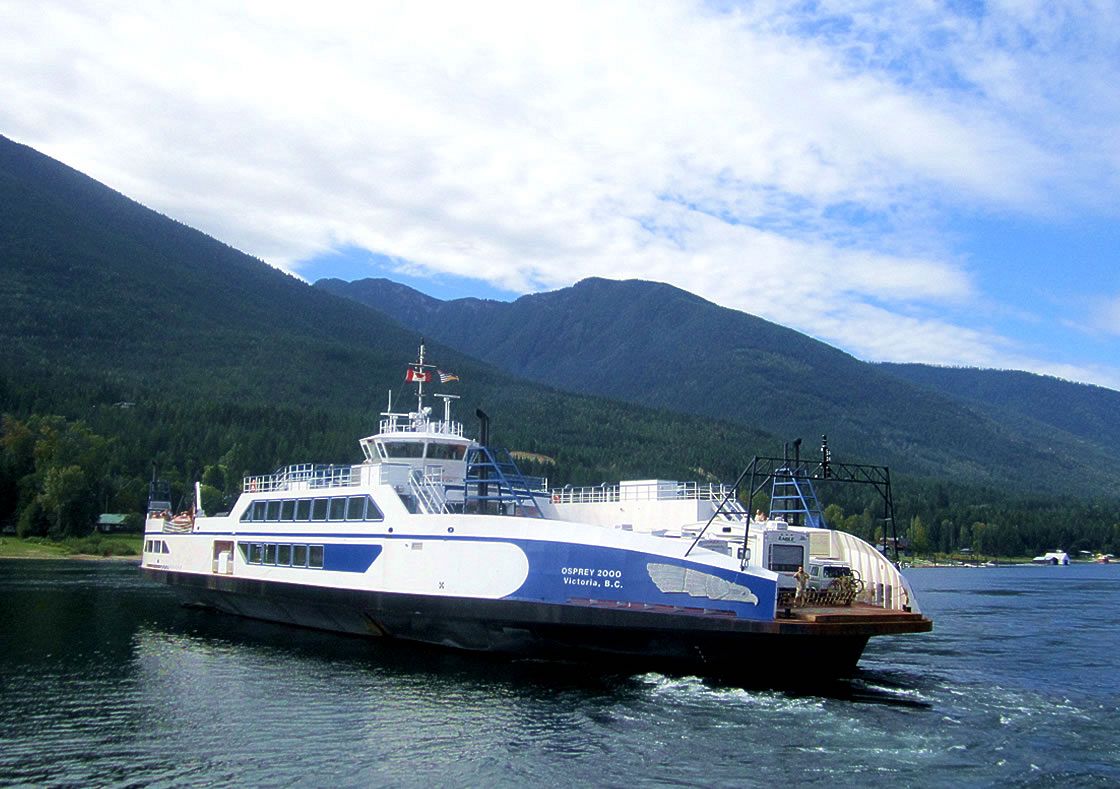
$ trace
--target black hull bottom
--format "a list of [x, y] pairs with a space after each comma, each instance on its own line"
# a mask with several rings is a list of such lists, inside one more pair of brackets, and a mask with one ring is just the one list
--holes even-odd
[[144, 569], [145, 576], [172, 586], [184, 602], [250, 618], [357, 635], [414, 641], [463, 650], [496, 652], [537, 659], [595, 663], [636, 669], [694, 673], [746, 682], [752, 679], [770, 684], [792, 685], [851, 676], [872, 632], [840, 628], [737, 620], [728, 617], [662, 613], [576, 604], [565, 605], [353, 591], [217, 576]]

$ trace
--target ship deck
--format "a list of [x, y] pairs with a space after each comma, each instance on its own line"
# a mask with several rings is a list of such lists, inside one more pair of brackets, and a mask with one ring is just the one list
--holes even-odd
[[890, 609], [854, 602], [851, 606], [811, 606], [780, 609], [778, 621], [784, 630], [807, 631], [828, 631], [832, 634], [841, 634], [847, 632], [871, 635], [884, 635], [932, 631], [932, 621], [920, 613]]

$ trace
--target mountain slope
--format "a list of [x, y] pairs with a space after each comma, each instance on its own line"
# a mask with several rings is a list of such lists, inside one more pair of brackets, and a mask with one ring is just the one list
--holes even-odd
[[747, 314], [720, 307], [672, 286], [649, 282], [591, 279], [554, 292], [525, 296], [511, 303], [466, 299], [443, 302], [386, 280], [321, 280], [315, 286], [382, 310], [403, 323], [510, 372], [562, 388], [735, 421], [782, 436], [814, 438], [827, 432], [834, 447], [911, 472], [962, 481], [1012, 485], [1026, 491], [1040, 485], [1055, 490], [1072, 485], [1083, 492], [1106, 484], [1107, 447], [1061, 427], [981, 408], [937, 388], [915, 383], [796, 332]]
[[909, 382], [932, 389], [969, 403], [976, 408], [1012, 423], [1033, 422], [1080, 439], [1091, 445], [1114, 448], [1120, 446], [1120, 392], [1102, 387], [1075, 383], [1051, 377], [1018, 371], [941, 367], [928, 365], [883, 363], [878, 366], [885, 371]]
[[[148, 381], [191, 382], [210, 394], [219, 391], [242, 395], [265, 391], [306, 398], [328, 395], [330, 380], [301, 374], [310, 368], [331, 374], [359, 361], [379, 373], [414, 344], [413, 334], [388, 319], [311, 290], [301, 282], [192, 229], [152, 212], [86, 177], [23, 146], [4, 140], [0, 147], [0, 258], [5, 265], [0, 294], [6, 313], [2, 357], [13, 361], [44, 360], [113, 371], [124, 377], [141, 376]], [[249, 371], [252, 381], [238, 380], [237, 374]]]
[[[199, 232], [149, 210], [72, 169], [19, 144], [0, 137], [0, 348], [0, 409], [20, 413], [54, 413], [96, 421], [129, 448], [134, 473], [146, 478], [151, 456], [197, 468], [225, 452], [233, 442], [251, 442], [255, 450], [241, 455], [245, 469], [259, 471], [282, 463], [345, 458], [292, 456], [289, 450], [356, 452], [356, 438], [373, 430], [388, 388], [400, 389], [406, 363], [415, 356], [418, 334], [374, 310], [316, 289]], [[565, 481], [599, 481], [605, 473], [693, 477], [701, 466], [727, 478], [774, 439], [743, 428], [558, 392], [520, 380], [454, 350], [431, 343], [430, 357], [460, 375], [461, 417], [482, 405], [495, 419], [495, 438], [515, 448], [534, 449], [558, 460], [548, 473], [568, 475]], [[140, 403], [135, 410], [118, 411], [109, 407], [120, 400]]]

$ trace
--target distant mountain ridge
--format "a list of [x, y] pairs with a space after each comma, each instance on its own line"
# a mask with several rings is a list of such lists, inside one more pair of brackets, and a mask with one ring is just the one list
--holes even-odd
[[[1105, 486], [1120, 406], [1120, 393], [1021, 373], [1011, 378], [990, 370], [966, 376], [940, 368], [869, 364], [795, 331], [744, 313], [718, 306], [672, 286], [651, 282], [589, 279], [557, 291], [524, 296], [510, 303], [469, 298], [444, 302], [385, 279], [367, 279], [348, 283], [330, 279], [317, 282], [316, 287], [376, 308], [415, 329], [511, 373], [561, 388], [735, 421], [787, 437], [803, 436], [812, 443], [823, 432], [842, 450], [919, 473], [990, 484], [1008, 481], [1023, 488], [1074, 485], [1081, 490]], [[1034, 402], [1065, 403], [1063, 411], [1040, 412]], [[962, 388], [962, 377], [975, 383]]]
[[931, 388], [989, 412], [996, 410], [1016, 419], [1039, 422], [1098, 446], [1120, 448], [1120, 392], [1100, 386], [1081, 384], [1021, 371], [936, 366], [917, 364], [882, 363], [878, 366], [890, 373], [915, 384]]

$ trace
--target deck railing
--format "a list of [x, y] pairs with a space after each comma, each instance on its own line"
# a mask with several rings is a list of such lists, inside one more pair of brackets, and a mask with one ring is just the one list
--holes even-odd
[[243, 479], [243, 491], [252, 492], [263, 492], [311, 489], [344, 486], [354, 486], [360, 484], [360, 474], [361, 466], [313, 464], [294, 464], [278, 470], [272, 474], [248, 476]]
[[428, 514], [448, 513], [444, 482], [439, 468], [429, 471], [414, 468], [410, 470], [409, 479], [410, 490], [415, 498], [420, 504], [423, 511]]
[[552, 502], [560, 504], [573, 504], [630, 501], [673, 500], [702, 500], [721, 501], [730, 493], [729, 500], [732, 504], [737, 504], [732, 487], [724, 484], [714, 483], [653, 481], [629, 485], [608, 485], [556, 488], [551, 490]]
[[380, 434], [391, 433], [412, 433], [421, 432], [462, 437], [464, 429], [462, 423], [455, 421], [433, 421], [413, 418], [409, 415], [399, 414], [393, 414], [379, 421], [379, 430]]

